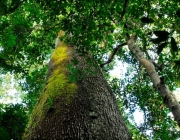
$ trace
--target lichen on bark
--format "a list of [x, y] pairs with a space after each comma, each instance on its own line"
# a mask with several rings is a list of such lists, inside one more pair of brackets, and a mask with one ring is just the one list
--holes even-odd
[[[66, 104], [69, 104], [74, 96], [77, 92], [77, 85], [69, 80], [69, 73], [67, 69], [67, 67], [69, 63], [72, 58], [74, 52], [73, 51], [68, 45], [63, 42], [61, 42], [56, 48], [53, 53], [51, 57], [51, 59], [49, 63], [49, 71], [45, 87], [42, 93], [39, 98], [38, 102], [34, 109], [27, 127], [28, 135], [31, 134], [31, 132], [42, 121], [48, 111], [53, 110], [51, 109], [55, 110], [55, 108], [53, 105], [54, 100], [58, 99], [59, 98], [63, 98], [64, 102], [66, 102]], [[24, 138], [28, 137], [30, 136], [26, 136], [25, 132]], [[55, 111], [59, 113], [60, 109]]]

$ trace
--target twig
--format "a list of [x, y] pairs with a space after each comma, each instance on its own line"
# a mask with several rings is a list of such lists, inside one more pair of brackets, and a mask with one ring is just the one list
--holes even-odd
[[122, 13], [121, 14], [120, 18], [118, 22], [120, 23], [122, 20], [125, 14], [128, 4], [128, 2], [130, 1], [126, 0], [125, 1]]
[[123, 47], [123, 46], [127, 45], [126, 41], [125, 43], [123, 43], [119, 45], [116, 46], [118, 47], [115, 47], [112, 53], [109, 57], [107, 61], [101, 64], [100, 65], [101, 68], [105, 65], [110, 63], [110, 61], [111, 63], [116, 53], [118, 52], [119, 48]]
[[160, 65], [157, 63], [153, 61], [152, 60], [153, 65], [157, 68], [158, 68], [158, 70], [162, 71], [162, 66], [163, 68], [162, 64]]
[[61, 24], [60, 22], [58, 23], [53, 26], [49, 28], [44, 27], [46, 28], [44, 28], [46, 32], [47, 31], [51, 31], [49, 30], [53, 29], [57, 26]]

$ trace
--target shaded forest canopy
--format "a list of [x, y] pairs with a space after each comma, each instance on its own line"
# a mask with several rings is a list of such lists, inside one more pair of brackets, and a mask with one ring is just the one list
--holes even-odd
[[[171, 111], [165, 106], [166, 98], [162, 98], [153, 86], [148, 73], [143, 65], [137, 58], [135, 54], [127, 48], [128, 43], [127, 38], [135, 34], [137, 38], [135, 45], [141, 50], [144, 57], [152, 63], [156, 71], [161, 78], [161, 82], [164, 82], [172, 92], [180, 86], [180, 54], [179, 50], [180, 18], [180, 2], [177, 0], [136, 0], [132, 1], [126, 0], [114, 0], [110, 1], [92, 0], [94, 1], [78, 0], [45, 1], [39, 0], [2, 0], [0, 4], [0, 72], [2, 76], [10, 72], [14, 76], [15, 82], [20, 86], [15, 86], [16, 91], [22, 95], [22, 103], [16, 105], [4, 104], [1, 103], [0, 120], [0, 133], [3, 132], [1, 137], [7, 138], [20, 139], [23, 132], [29, 116], [45, 84], [49, 59], [55, 47], [55, 40], [59, 31], [65, 30], [66, 41], [76, 45], [77, 51], [79, 55], [85, 56], [90, 52], [93, 58], [101, 68], [117, 99], [119, 107], [126, 121], [128, 127], [134, 139], [144, 138], [145, 139], [176, 139], [180, 138], [179, 129], [177, 124], [169, 114]], [[114, 78], [109, 73], [114, 68], [117, 63], [121, 63], [128, 64], [125, 77]], [[136, 124], [133, 118], [133, 114], [137, 109], [142, 110], [144, 117], [142, 124]], [[1, 98], [6, 98], [8, 95], [2, 85], [10, 81], [0, 78], [1, 88], [0, 93]], [[75, 81], [79, 79], [75, 69], [68, 68], [72, 73], [70, 79]], [[15, 121], [6, 121], [7, 116], [13, 120], [20, 118], [21, 122]], [[77, 65], [77, 61], [73, 59], [73, 64]], [[89, 65], [93, 64], [89, 59]]]

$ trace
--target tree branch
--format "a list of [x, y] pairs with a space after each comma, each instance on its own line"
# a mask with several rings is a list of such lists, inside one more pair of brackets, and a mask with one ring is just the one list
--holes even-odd
[[113, 52], [112, 52], [107, 61], [101, 64], [100, 65], [101, 68], [105, 65], [110, 63], [110, 61], [111, 63], [113, 59], [117, 52], [118, 52], [119, 48], [123, 47], [123, 46], [127, 45], [126, 41], [125, 43], [123, 43], [119, 45], [116, 46], [116, 48], [114, 48]]
[[122, 13], [121, 14], [120, 18], [118, 22], [120, 23], [122, 20], [125, 14], [129, 1], [127, 0], [125, 0], [125, 1]]
[[60, 25], [61, 23], [60, 22], [56, 24], [51, 27], [47, 28], [45, 26], [44, 30], [45, 28], [45, 31], [49, 31]]
[[153, 65], [157, 68], [158, 68], [158, 70], [162, 71], [162, 64], [160, 65], [157, 63], [153, 61], [152, 60]]

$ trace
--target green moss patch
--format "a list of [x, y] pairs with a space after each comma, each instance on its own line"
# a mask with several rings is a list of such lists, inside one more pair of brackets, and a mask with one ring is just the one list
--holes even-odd
[[[69, 47], [65, 43], [61, 43], [60, 46], [57, 47], [53, 53], [51, 57], [49, 72], [50, 73], [45, 87], [43, 93], [42, 93], [36, 106], [33, 111], [31, 118], [29, 122], [28, 129], [28, 134], [25, 134], [25, 137], [29, 137], [30, 134], [31, 136], [31, 131], [43, 120], [50, 107], [54, 105], [53, 104], [54, 99], [58, 99], [62, 97], [63, 97], [63, 102], [66, 102], [64, 103], [69, 104], [72, 100], [74, 96], [77, 92], [77, 86], [76, 84], [69, 81], [68, 74], [69, 73], [67, 69], [68, 64], [69, 64], [71, 59], [73, 55], [73, 48]], [[59, 112], [61, 110], [56, 110], [56, 112]]]

